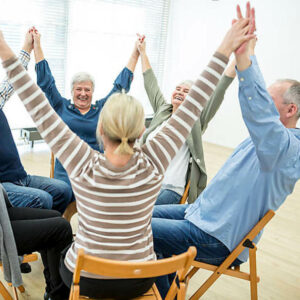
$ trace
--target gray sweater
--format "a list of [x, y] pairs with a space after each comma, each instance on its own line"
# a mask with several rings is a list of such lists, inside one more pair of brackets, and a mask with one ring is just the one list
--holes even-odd
[[2, 262], [4, 274], [4, 277], [7, 282], [11, 282], [13, 286], [17, 287], [23, 284], [20, 269], [20, 265], [18, 257], [17, 250], [12, 229], [10, 221], [7, 210], [8, 207], [12, 207], [7, 197], [6, 191], [0, 183], [0, 258]]

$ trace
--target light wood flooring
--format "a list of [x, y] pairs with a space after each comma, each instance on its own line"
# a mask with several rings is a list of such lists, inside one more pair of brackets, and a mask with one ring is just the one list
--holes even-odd
[[[264, 300], [293, 300], [300, 299], [300, 186], [298, 182], [292, 195], [287, 199], [266, 228], [262, 238], [258, 245], [257, 260], [258, 272], [261, 280], [258, 286], [258, 291], [259, 299]], [[249, 285], [248, 282], [238, 279], [226, 277], [221, 277], [206, 293], [201, 299], [226, 300], [237, 300], [250, 299]], [[34, 146], [33, 151], [29, 145], [21, 146], [19, 148], [23, 163], [28, 173], [33, 174], [47, 176], [49, 175], [49, 153], [46, 145], [41, 143]], [[19, 298], [26, 299], [39, 300], [43, 299], [44, 283], [41, 260], [30, 264], [33, 270], [30, 274], [22, 275], [25, 283], [26, 293]], [[209, 179], [213, 177], [233, 150], [226, 148], [211, 144], [205, 143], [205, 156]], [[207, 271], [200, 271], [192, 278], [188, 291], [189, 296], [199, 285], [210, 273]], [[248, 262], [241, 266], [242, 270], [248, 268]], [[74, 226], [76, 226], [76, 220], [73, 220]]]

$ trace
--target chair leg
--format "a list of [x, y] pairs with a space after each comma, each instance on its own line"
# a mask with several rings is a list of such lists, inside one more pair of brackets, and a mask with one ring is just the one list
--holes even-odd
[[257, 286], [257, 279], [256, 260], [256, 251], [257, 249], [255, 245], [253, 249], [250, 248], [249, 251], [249, 255], [250, 273], [250, 286], [251, 300], [256, 300], [258, 299]]
[[7, 290], [1, 281], [0, 282], [0, 295], [2, 295], [5, 300], [13, 300], [13, 299], [10, 294], [9, 294]]
[[63, 216], [66, 220], [70, 222], [71, 219], [73, 215], [77, 212], [76, 201], [74, 201], [70, 203], [67, 207], [63, 215]]
[[13, 287], [12, 290], [13, 290], [14, 300], [18, 300], [18, 295], [16, 287]]

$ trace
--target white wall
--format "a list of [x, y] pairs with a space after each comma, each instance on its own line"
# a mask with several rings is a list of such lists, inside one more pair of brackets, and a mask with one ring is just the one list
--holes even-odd
[[[231, 19], [235, 17], [235, 7], [238, 2], [244, 10], [246, 1], [222, 0], [218, 1], [206, 0], [171, 0], [171, 5], [167, 51], [167, 60], [164, 78], [163, 90], [166, 96], [170, 95], [176, 84], [184, 79], [195, 79], [205, 66], [231, 24]], [[271, 83], [278, 78], [292, 78], [300, 80], [300, 62], [299, 55], [300, 43], [299, 34], [300, 22], [299, 18], [300, 0], [254, 0], [250, 2], [256, 9], [257, 32], [258, 38], [256, 53], [267, 85]], [[204, 135], [204, 140], [213, 143], [230, 147], [236, 147], [248, 134], [242, 119], [237, 97], [238, 87], [236, 79], [227, 92], [223, 104]]]

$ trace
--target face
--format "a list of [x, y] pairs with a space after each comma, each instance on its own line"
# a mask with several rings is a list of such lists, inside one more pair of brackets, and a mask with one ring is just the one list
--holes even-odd
[[282, 83], [276, 83], [271, 85], [268, 89], [268, 91], [273, 100], [276, 107], [280, 115], [280, 121], [286, 126], [288, 120], [290, 116], [291, 105], [295, 105], [293, 104], [288, 104], [284, 102], [283, 95], [287, 89], [291, 86], [291, 83], [284, 82]]
[[172, 94], [171, 98], [171, 102], [173, 106], [174, 107], [179, 107], [185, 99], [188, 93], [189, 93], [190, 87], [186, 85], [177, 85], [176, 88]]
[[87, 111], [90, 109], [91, 105], [92, 97], [93, 93], [92, 84], [90, 81], [85, 81], [83, 82], [75, 83], [73, 89], [73, 101], [76, 108], [80, 110]]

